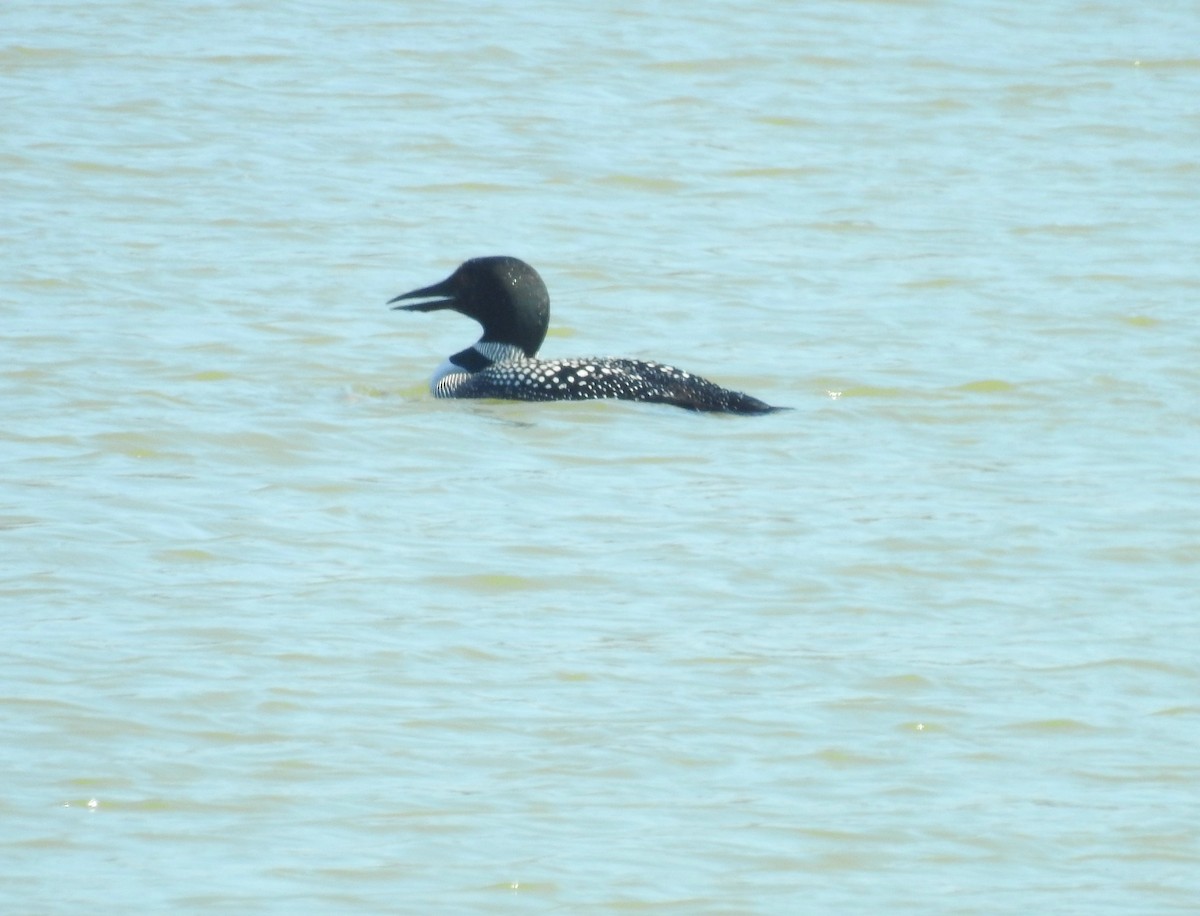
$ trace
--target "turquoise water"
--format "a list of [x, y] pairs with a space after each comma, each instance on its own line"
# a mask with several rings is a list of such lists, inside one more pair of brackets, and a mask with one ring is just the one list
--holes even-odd
[[[1200, 24], [1193, 4], [880, 3], [627, 5], [400, 4], [156, 5], [119, 1], [78, 5], [8, 3], [0, 14], [1, 469], [0, 908], [5, 912], [1191, 912], [1200, 898], [1200, 625], [1197, 621], [1200, 182]], [[430, 371], [477, 334], [464, 317], [387, 312], [387, 298], [440, 279], [467, 256], [523, 256], [547, 279], [555, 310], [545, 355], [658, 357], [795, 410], [762, 418], [705, 417], [646, 404], [439, 402], [426, 393]]]

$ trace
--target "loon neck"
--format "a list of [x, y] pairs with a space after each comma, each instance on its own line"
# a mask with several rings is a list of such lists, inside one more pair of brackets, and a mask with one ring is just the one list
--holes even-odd
[[492, 363], [503, 363], [523, 358], [527, 356], [531, 357], [536, 354], [536, 349], [531, 353], [518, 344], [481, 339], [474, 344], [472, 348]]
[[525, 352], [520, 346], [513, 344], [481, 340], [448, 358], [446, 369], [475, 373], [483, 370], [495, 364], [511, 362], [525, 357]]

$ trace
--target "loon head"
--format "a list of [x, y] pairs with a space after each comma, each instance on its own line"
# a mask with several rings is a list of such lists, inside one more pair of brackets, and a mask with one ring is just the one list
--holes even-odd
[[503, 256], [473, 258], [463, 263], [444, 281], [394, 297], [388, 304], [410, 299], [429, 300], [393, 308], [420, 312], [450, 309], [476, 320], [483, 328], [481, 342], [509, 344], [520, 347], [527, 357], [534, 357], [545, 337], [549, 321], [549, 296], [543, 281], [533, 268], [518, 258]]

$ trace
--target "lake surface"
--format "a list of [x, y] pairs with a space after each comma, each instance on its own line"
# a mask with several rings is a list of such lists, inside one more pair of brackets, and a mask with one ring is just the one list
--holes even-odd
[[[1200, 14], [1193, 2], [604, 3], [15, 3], [0, 9], [0, 557], [0, 911], [17, 914], [168, 912], [1166, 913], [1200, 908], [1200, 321]], [[717, 417], [624, 402], [533, 404], [433, 400], [426, 387], [432, 368], [478, 334], [468, 318], [388, 312], [384, 302], [480, 254], [516, 254], [540, 269], [555, 304], [545, 355], [659, 358], [794, 410], [759, 418]]]

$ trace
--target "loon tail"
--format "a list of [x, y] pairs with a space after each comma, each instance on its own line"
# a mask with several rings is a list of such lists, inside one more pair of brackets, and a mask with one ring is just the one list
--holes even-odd
[[671, 405], [699, 412], [751, 415], [760, 415], [791, 410], [793, 408], [770, 405], [759, 399], [738, 391], [723, 388], [713, 383], [693, 376], [687, 384], [673, 385], [642, 397], [646, 401]]

